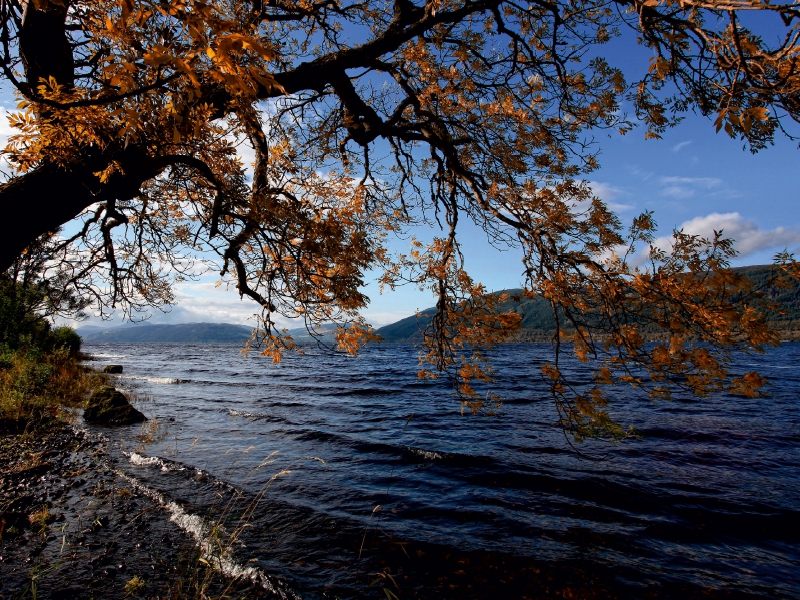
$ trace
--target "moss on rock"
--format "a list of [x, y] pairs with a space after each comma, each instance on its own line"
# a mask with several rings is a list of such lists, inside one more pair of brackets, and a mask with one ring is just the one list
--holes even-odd
[[145, 416], [131, 405], [123, 394], [111, 386], [106, 386], [94, 393], [88, 401], [83, 417], [88, 421], [96, 423], [114, 425], [122, 425], [140, 422], [146, 420]]

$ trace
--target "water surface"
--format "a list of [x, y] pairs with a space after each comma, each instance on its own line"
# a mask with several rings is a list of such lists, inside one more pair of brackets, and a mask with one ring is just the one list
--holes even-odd
[[[123, 471], [156, 492], [203, 515], [233, 490], [259, 505], [236, 553], [237, 559], [281, 580], [303, 598], [383, 596], [383, 586], [402, 597], [538, 597], [542, 596], [605, 597], [800, 597], [800, 373], [800, 345], [786, 344], [764, 356], [743, 358], [737, 369], [760, 371], [773, 381], [767, 399], [747, 399], [727, 395], [654, 404], [620, 388], [613, 397], [623, 424], [633, 423], [644, 437], [614, 446], [591, 442], [577, 448], [594, 459], [578, 456], [555, 423], [556, 413], [538, 368], [553, 352], [545, 345], [506, 345], [493, 354], [499, 377], [496, 391], [507, 399], [499, 417], [462, 416], [447, 381], [418, 381], [415, 348], [402, 345], [377, 346], [354, 358], [313, 352], [274, 364], [228, 345], [110, 344], [85, 347], [100, 362], [125, 366], [120, 384], [146, 399], [137, 406], [160, 424], [153, 441], [142, 447], [137, 440], [138, 427], [109, 430]], [[569, 376], [586, 377], [577, 364]]]

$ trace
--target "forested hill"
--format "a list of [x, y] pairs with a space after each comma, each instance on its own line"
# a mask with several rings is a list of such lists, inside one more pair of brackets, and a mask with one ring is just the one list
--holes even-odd
[[[104, 330], [79, 328], [78, 332], [86, 343], [243, 343], [250, 338], [251, 327], [224, 323], [195, 323], [171, 325], [142, 323]], [[514, 341], [550, 341], [555, 327], [555, 322], [549, 305], [541, 298], [532, 299], [510, 300], [502, 306], [502, 310], [516, 312], [522, 316], [522, 327]], [[771, 321], [777, 326], [783, 339], [800, 340], [800, 284], [789, 288], [768, 290], [770, 298], [782, 304], [783, 315], [772, 315]], [[390, 343], [422, 342], [422, 331], [429, 322], [436, 308], [430, 308], [379, 329], [377, 333]], [[765, 282], [769, 274], [769, 266], [753, 266], [735, 269], [748, 275], [758, 284]], [[312, 341], [303, 327], [290, 332], [298, 342]], [[503, 290], [512, 297], [520, 295], [521, 289]]]
[[[515, 337], [514, 341], [549, 341], [555, 329], [555, 321], [549, 304], [541, 298], [532, 299], [510, 300], [502, 305], [502, 310], [514, 312], [522, 316], [522, 329]], [[783, 289], [775, 288], [768, 289], [768, 296], [781, 304], [784, 314], [771, 315], [771, 321], [781, 333], [782, 339], [800, 341], [800, 285], [796, 284], [792, 287]], [[376, 331], [388, 343], [418, 343], [422, 341], [422, 332], [429, 322], [436, 309], [430, 308], [379, 329]], [[765, 283], [769, 275], [770, 267], [759, 265], [734, 269], [749, 276], [757, 285]], [[509, 289], [497, 293], [507, 293], [513, 298], [521, 293], [521, 289]]]
[[[522, 328], [517, 337], [519, 341], [544, 341], [547, 336], [551, 335], [555, 328], [555, 321], [549, 304], [541, 298], [532, 299], [522, 298], [518, 301], [511, 300], [501, 305], [501, 312], [511, 311], [521, 315], [522, 319]], [[422, 341], [422, 332], [431, 320], [432, 315], [436, 312], [436, 308], [428, 308], [394, 323], [380, 328], [376, 332], [388, 343], [418, 343]], [[522, 289], [508, 289], [497, 293], [507, 293], [513, 298], [521, 294]]]
[[243, 343], [250, 338], [252, 327], [223, 323], [193, 323], [169, 325], [159, 324], [140, 323], [111, 329], [101, 330], [77, 330], [85, 343], [237, 343]]

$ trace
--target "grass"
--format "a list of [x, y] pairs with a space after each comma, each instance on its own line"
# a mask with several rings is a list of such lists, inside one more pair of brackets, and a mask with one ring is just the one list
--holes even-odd
[[38, 511], [29, 515], [28, 519], [32, 526], [37, 529], [40, 535], [44, 536], [46, 533], [48, 524], [52, 517], [48, 507], [45, 505]]
[[[193, 550], [183, 557], [175, 567], [175, 577], [168, 586], [166, 597], [172, 600], [195, 600], [217, 598], [248, 598], [254, 591], [248, 587], [254, 583], [257, 589], [261, 584], [258, 576], [249, 571], [250, 562], [239, 562], [236, 549], [243, 546], [242, 537], [246, 530], [253, 526], [253, 520], [265, 496], [276, 481], [292, 473], [299, 464], [308, 461], [316, 461], [326, 466], [325, 460], [312, 456], [305, 456], [294, 461], [285, 468], [274, 472], [254, 496], [243, 502], [244, 493], [238, 489], [229, 495], [217, 494], [217, 500], [207, 507], [201, 530], [192, 534], [195, 542]], [[263, 459], [244, 480], [245, 484], [260, 471], [275, 464], [277, 460], [275, 451]], [[235, 460], [230, 468], [237, 468]], [[249, 448], [241, 453], [249, 452]]]
[[146, 587], [146, 582], [136, 574], [132, 579], [127, 582], [124, 588], [125, 596], [134, 596], [139, 594], [143, 592]]
[[7, 351], [0, 354], [0, 429], [11, 430], [24, 430], [43, 422], [59, 419], [70, 419], [69, 407], [82, 407], [91, 392], [105, 383], [104, 376], [82, 366], [77, 357], [64, 350], [47, 353], [34, 349]]

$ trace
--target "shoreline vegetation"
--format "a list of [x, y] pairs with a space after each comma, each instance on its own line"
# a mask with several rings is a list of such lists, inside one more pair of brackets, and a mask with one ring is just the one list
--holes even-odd
[[[3, 401], [0, 413], [0, 552], [0, 598], [172, 598], [256, 598], [277, 596], [247, 577], [228, 577], [204, 555], [192, 535], [179, 525], [162, 501], [150, 496], [115, 467], [108, 450], [108, 439], [101, 434], [80, 427], [77, 409], [85, 408], [91, 391], [109, 392], [113, 378], [81, 363], [93, 360], [90, 355], [60, 351], [44, 353], [31, 348], [4, 355], [1, 372]], [[139, 445], [147, 444], [158, 424], [151, 420], [143, 424]]]

